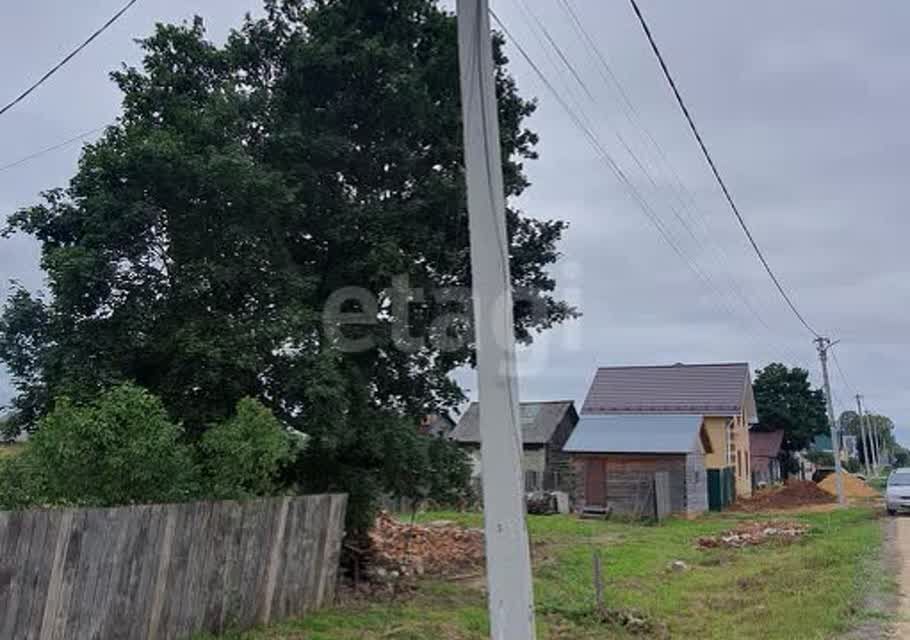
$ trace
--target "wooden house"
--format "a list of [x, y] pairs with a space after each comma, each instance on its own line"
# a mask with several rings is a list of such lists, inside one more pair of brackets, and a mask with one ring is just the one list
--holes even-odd
[[713, 509], [721, 509], [736, 498], [751, 496], [752, 488], [749, 432], [757, 417], [749, 367], [747, 363], [701, 364], [689, 365], [678, 363], [673, 365], [604, 367], [597, 371], [582, 409], [582, 415], [663, 414], [690, 415], [702, 417], [711, 446], [704, 461], [709, 472], [710, 502]]
[[692, 516], [708, 510], [708, 489], [705, 456], [713, 451], [702, 416], [683, 414], [617, 414], [613, 415], [583, 415], [564, 449], [572, 456], [576, 482], [574, 496], [577, 511], [611, 510], [616, 513], [642, 512], [641, 502], [651, 500], [648, 490], [655, 473], [669, 474], [669, 491], [670, 513]]
[[[568, 439], [578, 421], [578, 414], [572, 400], [542, 402], [526, 402], [520, 404], [520, 416], [523, 445], [522, 469], [525, 477], [525, 487], [526, 491], [547, 490], [568, 490], [572, 487], [571, 469], [568, 455], [563, 452], [563, 446]], [[449, 437], [468, 451], [474, 462], [474, 477], [479, 478], [482, 473], [482, 464], [480, 448], [479, 404], [473, 402], [460, 419]]]

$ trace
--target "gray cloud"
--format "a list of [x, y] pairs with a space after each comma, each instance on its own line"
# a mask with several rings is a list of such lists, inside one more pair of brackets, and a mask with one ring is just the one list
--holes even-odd
[[[910, 294], [910, 267], [904, 247], [908, 226], [903, 208], [909, 196], [905, 170], [910, 134], [904, 120], [910, 106], [910, 44], [905, 37], [910, 5], [893, 0], [876, 3], [875, 8], [842, 0], [683, 3], [647, 0], [642, 4], [708, 143], [766, 255], [811, 321], [845, 342], [837, 350], [851, 382], [867, 394], [870, 408], [893, 416], [910, 443], [910, 394], [898, 374], [910, 366], [905, 330]], [[767, 331], [733, 294], [725, 304], [667, 246], [619, 182], [606, 169], [514, 48], [508, 50], [523, 93], [540, 97], [540, 109], [530, 124], [541, 134], [541, 159], [528, 167], [533, 186], [519, 204], [533, 216], [563, 218], [573, 223], [564, 241], [563, 289], [576, 294], [585, 318], [550, 333], [522, 357], [522, 398], [582, 398], [597, 365], [747, 360], [755, 367], [780, 359], [810, 367], [817, 381], [817, 362], [811, 340], [785, 308], [738, 230], [678, 113], [627, 4], [573, 1], [587, 28], [606, 52], [648, 129], [660, 143], [698, 205], [682, 212], [700, 240], [694, 241], [669, 210], [673, 180], [638, 129], [625, 118], [619, 98], [601, 81], [597, 68], [554, 0], [528, 0], [574, 62], [598, 101], [592, 104], [533, 36], [518, 0], [496, 0], [493, 6], [560, 89], [587, 113], [595, 129], [692, 261], [725, 291], [733, 278], [771, 329]], [[21, 107], [0, 118], [0, 165], [114, 119], [120, 97], [105, 75], [121, 61], [137, 62], [138, 52], [131, 39], [149, 33], [155, 21], [177, 21], [203, 14], [217, 40], [248, 10], [256, 10], [252, 0], [167, 0], [140, 4], [97, 43]], [[0, 63], [7, 94], [38, 75], [114, 11], [116, 3], [43, 2], [9, 4], [0, 10], [0, 39], [7, 54]], [[34, 202], [40, 190], [63, 184], [72, 173], [79, 149], [71, 148], [0, 174], [0, 212]], [[15, 278], [34, 288], [41, 284], [34, 244], [18, 237], [0, 244], [0, 282]], [[619, 131], [661, 187], [656, 191], [612, 134]], [[835, 374], [838, 399], [849, 408], [851, 392]], [[473, 374], [462, 371], [458, 378], [474, 390]]]

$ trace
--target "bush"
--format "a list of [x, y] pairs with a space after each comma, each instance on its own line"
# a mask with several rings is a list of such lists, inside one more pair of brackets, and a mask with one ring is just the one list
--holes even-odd
[[453, 442], [440, 438], [431, 438], [428, 447], [429, 469], [429, 499], [439, 504], [447, 506], [458, 506], [471, 502], [473, 498], [471, 485], [472, 465], [470, 458], [464, 451]]
[[33, 472], [29, 466], [29, 459], [23, 455], [12, 457], [0, 458], [0, 510], [15, 510], [24, 509], [37, 504], [42, 504], [46, 502], [44, 488], [40, 480], [40, 475]]
[[290, 435], [272, 412], [256, 400], [244, 399], [238, 403], [235, 416], [227, 421], [210, 428], [203, 436], [198, 451], [205, 493], [207, 497], [217, 499], [236, 499], [273, 494], [278, 488], [276, 479], [282, 466], [289, 458], [292, 444]]
[[131, 385], [123, 385], [110, 390], [88, 405], [77, 405], [65, 398], [59, 400], [52, 412], [43, 418], [28, 447], [6, 471], [12, 475], [15, 492], [33, 503], [55, 505], [110, 506], [136, 503], [181, 501], [196, 494], [198, 487], [190, 449], [181, 443], [182, 429], [170, 421], [160, 401], [142, 389]]

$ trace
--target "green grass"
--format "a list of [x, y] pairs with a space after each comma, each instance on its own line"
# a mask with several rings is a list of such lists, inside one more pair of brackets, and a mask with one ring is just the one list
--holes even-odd
[[0, 444], [0, 459], [17, 455], [23, 449], [24, 445], [22, 444]]
[[[827, 513], [807, 514], [793, 517], [813, 526], [810, 535], [801, 543], [740, 550], [695, 550], [694, 538], [728, 529], [742, 516], [709, 516], [695, 521], [673, 520], [659, 526], [578, 520], [568, 517], [529, 517], [529, 532], [534, 543], [535, 589], [540, 639], [560, 639], [631, 638], [622, 628], [607, 626], [593, 619], [592, 555], [597, 549], [603, 558], [607, 607], [636, 610], [668, 630], [670, 638], [784, 640], [831, 638], [864, 620], [885, 614], [865, 611], [856, 604], [868, 590], [889, 587], [874, 566], [882, 545], [882, 531], [872, 510], [855, 508]], [[427, 580], [413, 597], [354, 605], [313, 614], [305, 619], [229, 636], [236, 640], [423, 640], [480, 640], [488, 637], [486, 607], [480, 584], [454, 584]], [[420, 520], [448, 519], [470, 526], [481, 526], [479, 515], [436, 513], [421, 515]], [[675, 560], [685, 561], [691, 569], [681, 574], [668, 571], [667, 564]]]

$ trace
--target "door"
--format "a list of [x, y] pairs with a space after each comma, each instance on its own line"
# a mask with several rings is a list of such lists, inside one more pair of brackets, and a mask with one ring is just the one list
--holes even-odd
[[606, 507], [606, 484], [605, 461], [601, 459], [589, 459], [586, 463], [585, 502], [586, 506]]

